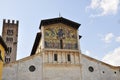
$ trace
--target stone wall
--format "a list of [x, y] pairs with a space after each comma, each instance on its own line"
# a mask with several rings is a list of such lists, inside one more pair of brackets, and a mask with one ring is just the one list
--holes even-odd
[[[11, 63], [4, 66], [3, 73], [3, 79], [1, 80], [42, 80], [42, 57], [40, 55], [36, 55], [34, 56], [30, 56], [32, 57], [25, 58], [14, 63]], [[30, 68], [31, 65], [31, 70]]]
[[80, 79], [81, 77], [81, 66], [80, 65], [66, 64], [45, 64], [44, 67], [44, 72], [43, 77], [44, 75], [43, 80], [82, 80]]
[[[46, 57], [45, 57], [44, 53], [42, 54], [37, 54], [33, 56], [28, 57], [20, 60], [14, 63], [9, 63], [11, 64], [4, 65], [3, 74], [3, 79], [1, 80], [120, 80], [120, 67], [115, 67], [105, 63], [92, 58], [85, 55], [81, 54], [80, 55], [79, 62], [77, 58], [76, 60], [69, 62], [63, 61], [65, 60], [64, 58], [62, 63], [60, 55], [59, 56], [58, 62], [54, 62], [52, 57], [50, 58]], [[74, 59], [79, 56], [75, 55], [74, 54], [74, 58], [71, 57], [71, 59]], [[77, 61], [79, 63], [73, 62], [77, 60]], [[51, 53], [55, 51], [50, 52], [49, 50], [50, 54]], [[31, 70], [30, 67], [30, 66], [32, 66]], [[76, 53], [75, 51], [74, 53]], [[50, 57], [50, 55], [48, 56]], [[52, 60], [53, 62], [51, 62]]]
[[88, 80], [86, 79], [93, 80], [120, 80], [120, 76], [119, 78], [120, 75], [120, 72], [119, 67], [115, 67], [105, 63], [92, 58], [85, 55], [81, 54], [81, 58], [82, 70], [82, 80]]

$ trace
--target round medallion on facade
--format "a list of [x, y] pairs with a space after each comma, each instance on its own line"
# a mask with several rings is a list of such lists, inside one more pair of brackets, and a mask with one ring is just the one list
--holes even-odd
[[29, 71], [34, 72], [36, 68], [34, 68], [36, 67], [32, 65], [29, 67]]
[[94, 70], [95, 69], [91, 66], [88, 68], [90, 72], [93, 72]]
[[105, 73], [105, 71], [102, 71], [102, 73]]

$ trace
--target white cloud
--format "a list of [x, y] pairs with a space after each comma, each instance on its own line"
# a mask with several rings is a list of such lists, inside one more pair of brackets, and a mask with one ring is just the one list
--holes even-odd
[[120, 66], [120, 47], [119, 47], [115, 49], [104, 56], [102, 60], [103, 61], [112, 65], [119, 66]]
[[85, 53], [86, 55], [90, 55], [91, 52], [88, 50], [86, 50]]
[[88, 56], [92, 53], [88, 50], [83, 50], [83, 52], [82, 50], [83, 54], [88, 55]]
[[103, 39], [104, 42], [106, 43], [110, 43], [112, 40], [114, 36], [114, 34], [113, 33], [109, 33], [105, 35]]
[[120, 42], [120, 36], [119, 36], [117, 37], [116, 38], [116, 42]]
[[92, 0], [90, 6], [89, 7], [93, 9], [99, 8], [100, 4], [99, 5], [100, 1], [101, 0]]
[[99, 34], [97, 35], [103, 39], [100, 39], [106, 43], [111, 43], [113, 41], [119, 43], [120, 43], [120, 36], [117, 36], [112, 33], [108, 33], [105, 35]]
[[[96, 14], [95, 15], [91, 15], [92, 17], [99, 16], [103, 16], [109, 14], [116, 14], [118, 10], [120, 2], [120, 0], [92, 0], [91, 3], [87, 8], [88, 9], [92, 9], [96, 11]], [[99, 12], [97, 15], [97, 11], [99, 10]]]

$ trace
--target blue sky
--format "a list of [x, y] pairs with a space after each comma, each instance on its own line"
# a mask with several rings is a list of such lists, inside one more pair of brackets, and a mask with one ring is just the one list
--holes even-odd
[[[69, 19], [76, 22], [80, 23], [81, 25], [79, 29], [79, 34], [83, 36], [82, 37], [80, 41], [81, 51], [85, 54], [95, 58], [106, 62], [113, 65], [120, 65], [120, 26], [120, 0], [0, 0], [0, 29], [2, 29], [2, 25], [3, 19], [19, 20], [19, 25], [18, 54], [17, 58], [20, 59], [24, 57], [29, 56], [36, 36], [36, 33], [39, 32], [39, 25], [41, 20], [51, 18], [59, 17], [59, 13], [60, 13], [62, 17]], [[1, 30], [0, 30], [1, 32], [3, 31]]]

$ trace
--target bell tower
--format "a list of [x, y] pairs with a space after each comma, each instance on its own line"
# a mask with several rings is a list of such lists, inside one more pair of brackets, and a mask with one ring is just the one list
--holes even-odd
[[18, 29], [19, 21], [13, 21], [15, 20], [9, 21], [11, 20], [5, 20], [4, 18], [3, 23], [2, 36], [2, 37], [4, 40], [8, 48], [7, 47], [7, 51], [5, 55], [5, 61], [3, 62], [8, 63], [16, 61], [17, 52], [17, 48], [18, 36]]

